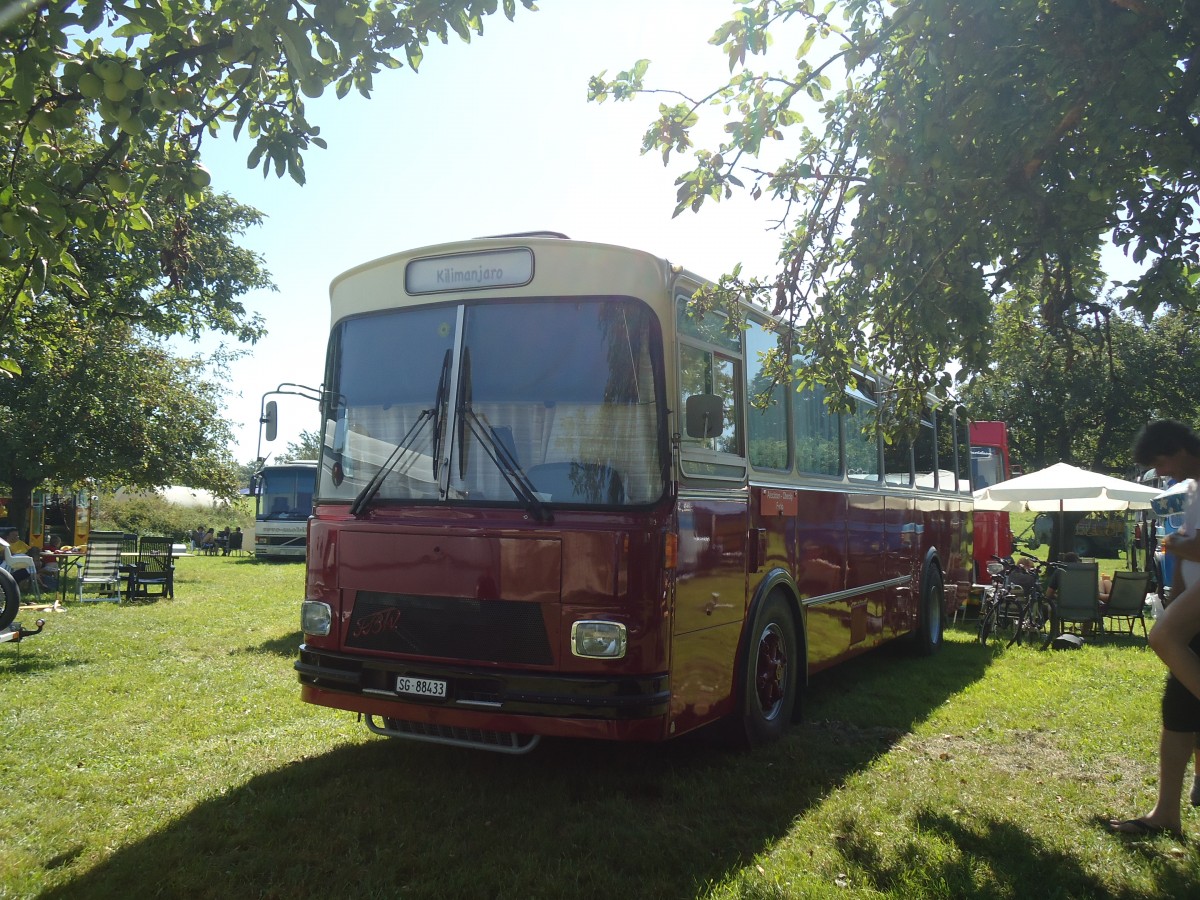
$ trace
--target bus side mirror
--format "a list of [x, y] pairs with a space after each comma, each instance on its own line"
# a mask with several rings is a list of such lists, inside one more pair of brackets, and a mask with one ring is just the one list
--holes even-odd
[[685, 398], [685, 429], [688, 437], [703, 439], [719, 437], [722, 433], [724, 428], [724, 405], [721, 397], [713, 394], [696, 394]]
[[269, 401], [265, 404], [262, 422], [265, 427], [265, 440], [268, 442], [273, 442], [277, 436], [278, 416], [277, 405], [276, 401]]

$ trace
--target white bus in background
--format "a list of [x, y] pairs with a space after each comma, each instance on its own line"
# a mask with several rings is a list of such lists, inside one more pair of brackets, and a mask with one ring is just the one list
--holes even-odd
[[301, 460], [264, 466], [256, 478], [255, 557], [262, 559], [283, 559], [304, 560], [306, 552], [306, 536], [308, 520], [312, 513], [312, 504], [317, 468], [315, 460]]

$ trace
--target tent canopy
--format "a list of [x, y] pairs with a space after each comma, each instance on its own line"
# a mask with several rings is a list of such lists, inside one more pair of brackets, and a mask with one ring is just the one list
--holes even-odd
[[1071, 512], [1103, 511], [1150, 508], [1152, 500], [1161, 493], [1160, 489], [1096, 473], [1063, 463], [1058, 463], [1045, 469], [992, 485], [974, 492], [975, 509], [1012, 512], [1026, 511]]

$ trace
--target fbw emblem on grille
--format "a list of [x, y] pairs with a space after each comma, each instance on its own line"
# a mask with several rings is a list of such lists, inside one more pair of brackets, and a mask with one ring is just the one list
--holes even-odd
[[367, 615], [358, 620], [352, 632], [351, 637], [361, 639], [381, 634], [386, 632], [393, 633], [398, 630], [402, 616], [401, 611], [395, 608], [389, 608]]

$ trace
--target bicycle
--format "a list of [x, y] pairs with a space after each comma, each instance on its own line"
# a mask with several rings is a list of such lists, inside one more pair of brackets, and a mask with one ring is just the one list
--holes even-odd
[[1024, 587], [1012, 579], [1019, 568], [1011, 557], [993, 557], [986, 567], [993, 583], [986, 588], [981, 605], [979, 623], [979, 643], [987, 645], [990, 640], [1004, 641], [1007, 637], [1009, 646], [1019, 634], [1018, 625], [1025, 602]]
[[1060, 563], [1044, 562], [1028, 554], [1020, 553], [1022, 557], [1031, 560], [1036, 564], [1030, 569], [1026, 569], [1029, 583], [1025, 587], [1025, 598], [1017, 617], [1008, 646], [1021, 643], [1027, 639], [1032, 642], [1037, 637], [1042, 637], [1042, 649], [1048, 647], [1053, 637], [1053, 629], [1047, 631], [1053, 620], [1054, 608], [1050, 599], [1045, 595], [1043, 587], [1044, 576], [1047, 571], [1061, 567]]

